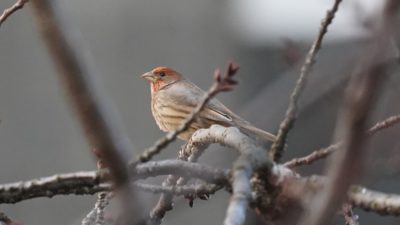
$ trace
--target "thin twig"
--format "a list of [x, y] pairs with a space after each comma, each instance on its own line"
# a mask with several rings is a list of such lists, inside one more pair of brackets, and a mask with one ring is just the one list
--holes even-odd
[[0, 16], [0, 27], [7, 18], [20, 9], [22, 9], [24, 6], [29, 0], [19, 0], [16, 2], [10, 7], [4, 10], [2, 14]]
[[[244, 220], [246, 213], [245, 214], [251, 195], [251, 188], [246, 188], [250, 186], [250, 177], [254, 174], [252, 173], [262, 167], [266, 171], [270, 171], [273, 166], [273, 164], [267, 157], [263, 148], [255, 144], [254, 141], [247, 136], [243, 134], [235, 127], [225, 127], [218, 125], [213, 125], [207, 129], [199, 129], [192, 135], [191, 140], [193, 144], [200, 143], [206, 146], [213, 143], [217, 143], [229, 147], [238, 151], [241, 155], [235, 165], [233, 172], [234, 181], [233, 182], [233, 195], [230, 202], [224, 224], [228, 225], [237, 224], [242, 224]], [[161, 222], [162, 216], [160, 217], [152, 217], [150, 221], [152, 223]], [[167, 206], [160, 205], [160, 208], [165, 209]], [[162, 214], [157, 214], [154, 216], [159, 216]]]
[[276, 141], [274, 141], [271, 147], [270, 152], [271, 158], [275, 161], [280, 161], [285, 145], [288, 133], [293, 126], [297, 116], [298, 106], [298, 100], [307, 82], [307, 79], [312, 70], [313, 66], [316, 61], [317, 54], [321, 47], [323, 38], [326, 33], [327, 33], [328, 27], [332, 22], [340, 4], [342, 0], [335, 0], [332, 8], [328, 10], [325, 17], [322, 22], [316, 39], [312, 45], [307, 55], [304, 63], [301, 69], [301, 73], [291, 94], [289, 104], [284, 120], [280, 124], [278, 132]]
[[356, 207], [363, 209], [367, 211], [372, 211], [378, 213], [382, 215], [387, 215], [400, 216], [400, 195], [396, 194], [391, 194], [370, 190], [366, 188], [358, 186], [352, 186], [348, 193], [348, 198], [351, 203]]
[[192, 137], [192, 141], [195, 143], [207, 144], [217, 143], [231, 148], [239, 152], [240, 156], [234, 164], [232, 175], [233, 180], [232, 185], [233, 193], [228, 206], [224, 222], [224, 225], [240, 225], [244, 223], [249, 202], [251, 199], [251, 192], [252, 192], [250, 180], [254, 173], [261, 170], [265, 173], [270, 173], [273, 169], [274, 163], [268, 159], [263, 147], [256, 145], [252, 139], [241, 133], [236, 127], [223, 127], [219, 125], [213, 125], [208, 129], [201, 129], [195, 132]]
[[[104, 225], [104, 211], [105, 207], [109, 204], [109, 200], [111, 199], [112, 193], [110, 192], [101, 192], [99, 193], [98, 193], [96, 202], [94, 207], [86, 216], [82, 221], [82, 225]], [[102, 152], [95, 149], [92, 149], [93, 153], [96, 155], [97, 159], [97, 166], [98, 170], [103, 170], [107, 168], [106, 163], [105, 165], [103, 157], [101, 154]]]
[[[317, 150], [314, 151], [310, 154], [306, 156], [298, 158], [295, 158], [283, 164], [287, 167], [289, 168], [293, 168], [304, 165], [309, 165], [318, 160], [325, 158], [335, 151], [336, 151], [343, 147], [343, 143], [342, 142], [338, 142], [338, 143], [330, 145], [330, 146]], [[394, 126], [400, 122], [400, 115], [395, 115], [390, 117], [389, 117], [382, 121], [377, 122], [375, 125], [368, 129], [368, 131], [364, 134], [368, 137], [373, 135], [383, 130], [391, 127]]]
[[[174, 196], [168, 193], [163, 193], [160, 197], [157, 203], [153, 208], [150, 213], [150, 224], [160, 224], [162, 219], [167, 211], [172, 210], [173, 206], [173, 198]], [[196, 162], [197, 160], [207, 147], [207, 144], [194, 145], [192, 139], [185, 145], [181, 149], [178, 153], [178, 159], [184, 161], [192, 162]], [[162, 186], [165, 187], [171, 187], [177, 185], [184, 185], [188, 179], [174, 175], [170, 175], [163, 181]]]
[[[11, 204], [34, 198], [43, 197], [51, 197], [59, 195], [67, 195], [71, 194], [78, 195], [91, 195], [99, 192], [112, 190], [112, 186], [107, 183], [108, 179], [108, 171], [88, 171], [86, 172], [79, 172], [55, 175], [26, 181], [0, 185], [0, 204]], [[132, 176], [136, 179], [144, 179], [157, 176], [173, 174], [183, 177], [188, 177], [200, 179], [213, 184], [224, 186], [229, 185], [230, 170], [219, 169], [204, 165], [176, 160], [163, 160], [139, 164], [136, 168], [131, 170]]]
[[[200, 102], [187, 118], [183, 121], [181, 125], [175, 130], [169, 133], [162, 138], [158, 140], [150, 147], [146, 149], [143, 153], [138, 156], [138, 161], [143, 162], [149, 161], [153, 156], [157, 154], [163, 149], [168, 146], [168, 144], [175, 140], [177, 136], [188, 129], [191, 124], [197, 117], [201, 112], [206, 105], [214, 96], [220, 92], [230, 91], [237, 82], [232, 77], [236, 74], [239, 69], [239, 66], [231, 62], [226, 73], [222, 78], [220, 71], [216, 70], [214, 74], [214, 78], [215, 82], [213, 83]], [[135, 163], [134, 161], [130, 163]]]
[[363, 148], [365, 144], [364, 132], [367, 120], [372, 109], [373, 100], [380, 89], [380, 85], [384, 79], [386, 71], [386, 63], [382, 58], [387, 55], [388, 44], [391, 36], [390, 32], [393, 28], [389, 26], [394, 18], [384, 14], [380, 21], [381, 25], [380, 29], [375, 35], [366, 51], [365, 56], [361, 58], [353, 72], [352, 76], [345, 94], [344, 107], [337, 125], [335, 136], [339, 140], [343, 138], [343, 149], [337, 152], [327, 165], [326, 169], [329, 178], [327, 186], [309, 204], [309, 213], [303, 217], [300, 224], [314, 225], [325, 224], [330, 220], [346, 197], [346, 193], [351, 184], [362, 174], [366, 155]]
[[57, 1], [49, 0], [36, 0], [32, 2], [41, 33], [51, 55], [57, 67], [64, 88], [70, 98], [72, 105], [80, 119], [80, 123], [84, 130], [87, 138], [92, 147], [101, 152], [104, 157], [105, 162], [109, 167], [113, 181], [118, 189], [120, 196], [120, 201], [123, 205], [122, 209], [131, 211], [122, 213], [129, 222], [135, 221], [141, 217], [138, 207], [135, 207], [136, 199], [134, 196], [134, 191], [126, 186], [129, 182], [129, 176], [127, 168], [128, 163], [126, 155], [133, 149], [127, 142], [128, 138], [122, 131], [114, 116], [109, 104], [101, 94], [97, 82], [94, 68], [91, 68], [86, 57], [88, 53], [80, 44], [81, 43], [77, 38], [75, 33], [67, 23], [57, 5]]
[[98, 194], [98, 198], [93, 209], [92, 209], [82, 221], [82, 225], [104, 225], [104, 211], [105, 207], [109, 204], [110, 197], [111, 197], [110, 193], [105, 192], [101, 192]]
[[345, 222], [346, 225], [359, 225], [358, 219], [358, 215], [355, 215], [353, 212], [353, 206], [351, 204], [347, 203], [346, 203], [342, 205], [342, 212]]

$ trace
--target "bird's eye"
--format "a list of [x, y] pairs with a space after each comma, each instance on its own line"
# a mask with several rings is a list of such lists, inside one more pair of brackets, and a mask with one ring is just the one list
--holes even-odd
[[160, 72], [159, 75], [160, 77], [164, 77], [166, 74], [164, 72]]

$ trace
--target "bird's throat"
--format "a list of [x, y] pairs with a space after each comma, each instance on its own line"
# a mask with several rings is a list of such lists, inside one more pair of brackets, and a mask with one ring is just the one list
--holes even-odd
[[152, 83], [151, 84], [151, 89], [153, 93], [157, 92], [161, 87], [162, 85], [162, 81], [160, 80], [158, 80]]

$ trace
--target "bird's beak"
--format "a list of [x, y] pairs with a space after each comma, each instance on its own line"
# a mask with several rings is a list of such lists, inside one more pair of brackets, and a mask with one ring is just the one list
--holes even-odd
[[157, 80], [156, 76], [151, 72], [146, 72], [148, 73], [144, 73], [144, 74], [140, 76], [143, 78], [151, 82], [153, 82]]

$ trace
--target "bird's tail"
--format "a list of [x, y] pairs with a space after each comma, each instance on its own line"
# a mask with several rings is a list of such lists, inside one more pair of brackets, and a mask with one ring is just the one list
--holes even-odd
[[248, 123], [244, 123], [246, 124], [241, 124], [240, 129], [240, 130], [246, 134], [255, 138], [260, 141], [264, 142], [268, 142], [272, 141], [272, 142], [276, 140], [276, 136], [275, 135], [260, 129]]

